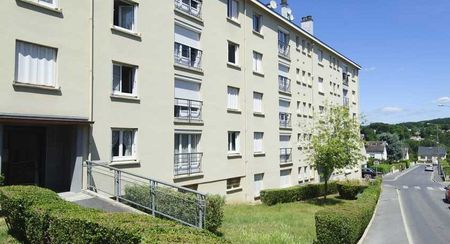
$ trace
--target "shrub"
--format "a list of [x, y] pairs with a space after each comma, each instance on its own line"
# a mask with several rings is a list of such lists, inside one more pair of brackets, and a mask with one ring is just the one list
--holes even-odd
[[325, 244], [346, 243], [350, 244], [357, 243], [364, 232], [373, 215], [381, 190], [381, 182], [379, 178], [375, 182], [371, 183], [358, 198], [357, 200], [347, 202], [341, 205], [326, 208], [317, 212], [315, 216], [317, 241], [318, 244]]
[[[199, 210], [196, 201], [196, 194], [185, 192], [178, 192], [169, 188], [157, 187], [155, 193], [155, 207], [157, 211], [176, 217], [188, 223], [197, 224], [199, 219]], [[225, 203], [224, 198], [216, 195], [208, 195], [206, 201], [206, 215], [205, 228], [212, 232], [216, 232], [221, 225], [223, 220], [223, 208]], [[125, 187], [125, 194], [123, 198], [149, 208], [152, 208], [152, 206], [150, 191], [148, 186], [133, 185]], [[138, 206], [134, 206], [145, 212], [150, 212], [148, 209]], [[127, 201], [126, 204], [130, 204]]]
[[365, 186], [360, 184], [362, 183], [359, 181], [343, 181], [341, 182], [337, 182], [337, 189], [339, 193], [340, 196], [345, 199], [351, 200], [356, 199], [356, 196], [364, 190]]
[[6, 216], [6, 221], [13, 235], [26, 243], [110, 243], [114, 244], [125, 243], [155, 243], [159, 242], [168, 243], [224, 243], [223, 239], [214, 236], [208, 232], [180, 225], [172, 221], [157, 219], [150, 216], [126, 213], [106, 213], [92, 209], [87, 209], [60, 199], [56, 193], [45, 189], [31, 186], [0, 187], [0, 203]]
[[[260, 196], [262, 202], [267, 205], [272, 205], [280, 203], [285, 203], [306, 200], [319, 197], [323, 195], [325, 190], [324, 184], [309, 184], [302, 186], [295, 186], [287, 188], [279, 189], [269, 189], [261, 191]], [[333, 194], [337, 193], [337, 188], [335, 182], [328, 182], [328, 190], [327, 194]]]

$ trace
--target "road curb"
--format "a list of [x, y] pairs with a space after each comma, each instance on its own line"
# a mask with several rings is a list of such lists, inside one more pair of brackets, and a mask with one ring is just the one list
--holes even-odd
[[368, 233], [370, 228], [372, 225], [376, 215], [381, 197], [381, 195], [383, 191], [383, 182], [381, 182], [381, 186], [380, 184], [381, 189], [379, 197], [371, 219], [365, 230], [363, 234], [357, 243], [358, 244], [362, 244]]

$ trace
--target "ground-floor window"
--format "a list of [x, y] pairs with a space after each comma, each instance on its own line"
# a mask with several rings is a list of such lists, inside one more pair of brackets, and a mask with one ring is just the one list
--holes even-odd
[[136, 160], [136, 143], [137, 129], [112, 129], [112, 157], [113, 161], [128, 160]]

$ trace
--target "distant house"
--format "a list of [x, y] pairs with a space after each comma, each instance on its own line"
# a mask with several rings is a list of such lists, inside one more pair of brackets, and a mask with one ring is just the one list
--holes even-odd
[[402, 160], [409, 160], [409, 148], [407, 147], [403, 147], [402, 150]]
[[417, 141], [423, 141], [424, 139], [420, 136], [412, 136], [411, 135], [410, 140]]
[[444, 147], [419, 147], [418, 152], [418, 161], [421, 162], [431, 162], [436, 163], [440, 160], [446, 159], [447, 149]]
[[387, 144], [386, 142], [378, 141], [370, 141], [368, 142], [367, 142], [365, 147], [368, 157], [380, 160], [387, 160], [387, 150], [386, 148]]

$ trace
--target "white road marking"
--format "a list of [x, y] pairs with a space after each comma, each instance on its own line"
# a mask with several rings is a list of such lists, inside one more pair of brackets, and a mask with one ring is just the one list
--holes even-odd
[[409, 226], [408, 226], [406, 217], [404, 213], [403, 204], [402, 206], [401, 196], [399, 191], [397, 188], [397, 193], [398, 197], [399, 205], [401, 212], [402, 217], [407, 239], [409, 244], [413, 244], [412, 238], [410, 233]]
[[427, 187], [428, 190], [433, 191], [434, 191], [434, 188], [430, 187]]
[[416, 168], [420, 166], [417, 163], [415, 166], [408, 168], [410, 169], [405, 170], [400, 174], [395, 177], [394, 179], [390, 180], [382, 180], [385, 181], [396, 181], [398, 178], [403, 176], [412, 171]]
[[404, 189], [408, 189], [409, 187], [404, 185], [403, 188]]
[[438, 189], [441, 191], [447, 191], [445, 189], [441, 187], [441, 188]]
[[421, 186], [415, 186], [414, 188], [418, 190], [422, 189], [419, 187]]

